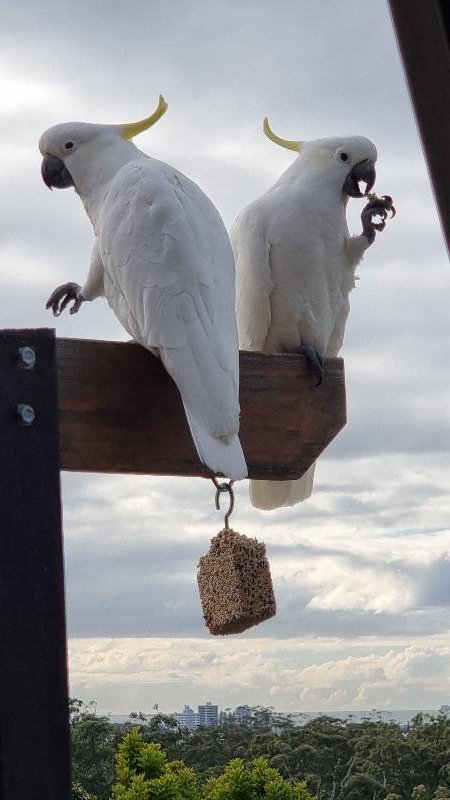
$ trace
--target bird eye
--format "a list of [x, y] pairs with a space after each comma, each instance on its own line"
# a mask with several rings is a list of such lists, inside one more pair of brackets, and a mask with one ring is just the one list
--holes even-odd
[[348, 161], [349, 159], [349, 155], [345, 152], [341, 152], [340, 155], [340, 159], [344, 162]]
[[65, 150], [69, 150], [73, 148], [74, 146], [74, 142], [72, 141], [68, 141], [64, 144], [64, 148]]

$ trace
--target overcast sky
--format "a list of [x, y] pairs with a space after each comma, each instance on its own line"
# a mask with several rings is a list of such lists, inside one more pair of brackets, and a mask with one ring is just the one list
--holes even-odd
[[[209, 481], [166, 478], [64, 474], [63, 483], [71, 694], [114, 713], [151, 709], [155, 702], [166, 712], [212, 699], [223, 707], [245, 702], [267, 704], [286, 710], [436, 708], [450, 699], [450, 536], [449, 433], [450, 271], [385, 0], [278, 0], [137, 0], [133, 3], [54, 0], [4, 4], [0, 34], [0, 205], [1, 327], [54, 327], [60, 336], [128, 339], [103, 300], [84, 305], [79, 315], [54, 320], [43, 307], [54, 286], [69, 280], [83, 283], [94, 235], [79, 199], [72, 190], [49, 192], [41, 181], [38, 138], [47, 127], [62, 120], [126, 123], [154, 111], [160, 91], [169, 102], [169, 111], [156, 126], [135, 140], [143, 151], [176, 165], [207, 192], [229, 226], [242, 208], [272, 184], [295, 156], [265, 140], [260, 129], [267, 114], [275, 131], [286, 138], [310, 139], [341, 134], [367, 135], [378, 145], [377, 192], [392, 194], [398, 213], [368, 252], [360, 269], [343, 351], [347, 372], [348, 425], [319, 461], [313, 498], [300, 506], [267, 514], [250, 508], [246, 483], [238, 487], [233, 527], [267, 544], [278, 605], [277, 617], [239, 637], [211, 638], [204, 626], [196, 586], [196, 564], [221, 526]], [[351, 232], [359, 232], [362, 201], [350, 200]]]

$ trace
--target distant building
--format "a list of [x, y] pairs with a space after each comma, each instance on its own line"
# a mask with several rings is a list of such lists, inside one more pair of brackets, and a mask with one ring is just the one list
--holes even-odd
[[442, 704], [439, 710], [439, 713], [443, 714], [448, 715], [450, 714], [450, 705], [446, 704], [443, 705]]
[[172, 715], [176, 720], [179, 726], [191, 730], [196, 730], [199, 726], [210, 727], [218, 726], [219, 722], [219, 711], [217, 706], [208, 701], [203, 705], [198, 705], [198, 712], [196, 712], [188, 705], [184, 705], [183, 711]]
[[190, 730], [194, 730], [199, 727], [200, 723], [200, 719], [199, 714], [189, 707], [189, 705], [185, 705], [182, 712], [173, 714], [178, 723], [180, 727], [189, 729]]
[[213, 704], [209, 701], [204, 705], [199, 705], [198, 708], [199, 722], [200, 726], [207, 727], [213, 727], [218, 726], [219, 722], [218, 706]]
[[238, 705], [233, 712], [233, 716], [239, 724], [244, 724], [250, 721], [252, 717], [252, 713], [251, 708], [247, 705]]

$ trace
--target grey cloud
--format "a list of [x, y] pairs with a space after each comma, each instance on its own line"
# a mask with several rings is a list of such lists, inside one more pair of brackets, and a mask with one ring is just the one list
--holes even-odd
[[128, 531], [124, 529], [122, 538], [110, 537], [95, 525], [88, 540], [72, 537], [69, 524], [66, 528], [65, 545], [68, 627], [71, 636], [193, 636], [205, 633], [196, 580], [198, 557], [208, 549], [207, 543], [188, 540], [182, 543], [161, 541], [156, 530], [142, 530], [140, 539], [127, 537]]
[[289, 631], [288, 635], [307, 635], [344, 637], [363, 636], [383, 636], [392, 638], [406, 636], [421, 636], [437, 634], [448, 630], [449, 622], [449, 613], [444, 611], [429, 613], [418, 611], [405, 612], [396, 614], [362, 612], [327, 611], [316, 609], [307, 609], [299, 615], [293, 602], [288, 608], [284, 607], [283, 621], [278, 635], [283, 635], [282, 630]]
[[422, 606], [427, 607], [433, 607], [450, 606], [450, 554], [447, 554], [432, 564], [425, 572], [419, 586], [419, 601]]
[[[207, 635], [196, 588], [195, 573], [195, 560], [192, 565], [192, 582], [182, 581], [176, 576], [172, 576], [170, 566], [166, 564], [164, 573], [154, 574], [153, 568], [144, 562], [139, 569], [135, 560], [128, 571], [113, 564], [107, 566], [100, 561], [82, 569], [71, 568], [68, 572], [67, 589], [68, 634], [75, 637], [134, 636], [152, 636], [182, 637]], [[181, 564], [174, 558], [173, 569], [179, 571]], [[98, 575], [101, 569], [106, 570], [100, 580]]]
[[[202, 617], [196, 582], [196, 569], [199, 556], [208, 550], [210, 536], [216, 532], [207, 512], [202, 512], [205, 486], [198, 490], [196, 502], [191, 498], [185, 524], [189, 535], [180, 540], [173, 518], [166, 518], [158, 513], [139, 514], [127, 523], [127, 516], [118, 515], [113, 503], [101, 498], [92, 490], [87, 494], [80, 476], [70, 476], [72, 498], [66, 518], [66, 559], [69, 631], [73, 636], [208, 636]], [[307, 574], [317, 558], [332, 557], [347, 571], [357, 573], [362, 569], [377, 570], [379, 574], [391, 574], [394, 584], [400, 576], [416, 587], [414, 607], [401, 613], [377, 613], [352, 609], [347, 611], [322, 610], [307, 607], [317, 590], [295, 578], [295, 585], [281, 576], [274, 579], [279, 611], [276, 618], [249, 632], [244, 636], [289, 637], [304, 634], [347, 636], [362, 635], [416, 635], [442, 632], [447, 629], [450, 619], [448, 608], [440, 608], [430, 613], [426, 606], [450, 606], [450, 597], [445, 592], [448, 568], [447, 560], [438, 560], [430, 565], [413, 564], [409, 558], [387, 558], [380, 553], [369, 555], [357, 554], [348, 549], [301, 542], [288, 546], [270, 543], [267, 549], [273, 571], [278, 574], [277, 563], [303, 563]], [[163, 508], [168, 482], [156, 491]], [[81, 504], [84, 510], [81, 519], [75, 509]], [[265, 540], [263, 527], [258, 538]]]
[[[387, 12], [349, 2], [330, 7], [321, 15], [315, 3], [289, 0], [273, 14], [273, 3], [253, 0], [244, 4], [232, 0], [212, 3], [171, 1], [157, 7], [141, 1], [134, 4], [132, 14], [120, 3], [109, 4], [106, 20], [104, 5], [55, 3], [21, 5], [19, 36], [16, 13], [10, 7], [2, 24], [4, 53], [11, 52], [13, 32], [15, 63], [20, 63], [26, 78], [30, 73], [53, 82], [57, 63], [59, 81], [78, 106], [81, 101], [92, 115], [117, 112], [133, 103], [133, 108], [145, 106], [156, 89], [168, 93], [175, 137], [202, 140], [203, 136], [233, 140], [246, 127], [253, 139], [260, 136], [261, 119], [266, 113], [286, 129], [284, 135], [312, 138], [341, 132], [366, 133], [376, 139], [381, 151], [396, 148], [384, 89], [388, 85], [390, 102], [409, 107], [401, 69], [392, 67], [398, 55]], [[400, 152], [417, 143], [413, 125], [402, 126]], [[59, 121], [57, 108], [48, 108], [48, 123]], [[36, 29], [41, 34], [36, 48]], [[361, 30], [370, 31], [370, 35], [361, 36]], [[84, 53], [80, 64], [80, 42]]]

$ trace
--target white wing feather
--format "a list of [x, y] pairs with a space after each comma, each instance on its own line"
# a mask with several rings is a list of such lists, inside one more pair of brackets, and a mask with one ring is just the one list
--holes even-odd
[[262, 220], [252, 213], [251, 206], [239, 216], [230, 232], [230, 237], [236, 261], [236, 310], [240, 349], [252, 351], [264, 351], [266, 338], [271, 324], [271, 312], [270, 297], [274, 287], [270, 266], [270, 247]]
[[101, 254], [105, 269], [105, 295], [118, 318], [134, 339], [158, 355], [179, 389], [199, 456], [214, 472], [221, 472], [231, 478], [243, 478], [247, 473], [244, 456], [237, 436], [239, 425], [238, 345], [234, 306], [234, 268], [232, 252], [221, 218], [210, 201], [197, 186], [176, 170], [163, 163], [143, 156], [125, 165], [116, 175], [104, 201], [98, 227]]

